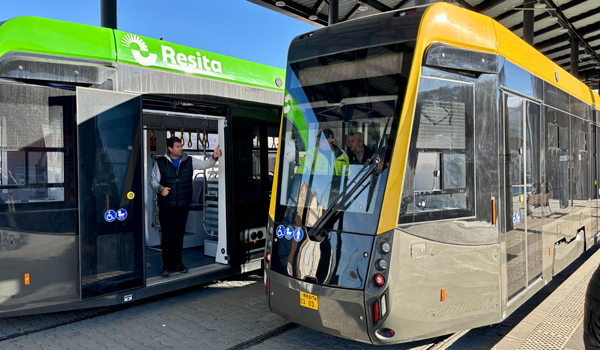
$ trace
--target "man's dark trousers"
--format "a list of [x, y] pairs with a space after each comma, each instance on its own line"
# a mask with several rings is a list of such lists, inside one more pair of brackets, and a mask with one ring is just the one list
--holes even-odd
[[161, 227], [162, 239], [161, 245], [162, 249], [163, 269], [172, 271], [176, 271], [182, 264], [182, 253], [185, 230], [189, 211], [189, 207], [175, 207], [159, 206], [159, 219]]

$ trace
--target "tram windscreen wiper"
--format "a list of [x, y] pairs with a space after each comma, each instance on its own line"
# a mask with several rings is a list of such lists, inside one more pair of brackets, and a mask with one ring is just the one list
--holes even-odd
[[[372, 174], [370, 182], [369, 191], [367, 196], [366, 211], [368, 212], [372, 199], [374, 193], [374, 189], [376, 180], [377, 172], [372, 172]], [[391, 119], [391, 116], [389, 116], [384, 129], [384, 137], [381, 139], [377, 153], [379, 157], [379, 160], [383, 159], [383, 155], [382, 155], [385, 143], [383, 142], [387, 142], [387, 136], [388, 138], [387, 130], [389, 123]]]
[[346, 203], [361, 186], [361, 185], [376, 169], [380, 161], [379, 154], [375, 153], [364, 165], [347, 187], [339, 194], [335, 198], [333, 201], [333, 205], [331, 205], [315, 223], [308, 232], [308, 236], [315, 236], [338, 210]]

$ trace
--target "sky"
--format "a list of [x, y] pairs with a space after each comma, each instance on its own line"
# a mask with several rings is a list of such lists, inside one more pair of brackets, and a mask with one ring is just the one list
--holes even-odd
[[[117, 0], [117, 29], [149, 37], [157, 38], [164, 37], [166, 41], [281, 68], [285, 68], [288, 45], [295, 36], [317, 29], [315, 27], [243, 0]], [[21, 0], [17, 1], [1, 0], [0, 21], [20, 16], [36, 16], [98, 26], [100, 25], [100, 0]]]

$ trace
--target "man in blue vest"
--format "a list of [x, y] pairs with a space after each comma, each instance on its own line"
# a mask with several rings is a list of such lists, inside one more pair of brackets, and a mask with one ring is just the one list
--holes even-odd
[[159, 209], [159, 218], [163, 240], [161, 244], [163, 263], [161, 276], [168, 276], [174, 272], [188, 273], [188, 269], [182, 262], [183, 241], [189, 210], [189, 205], [192, 204], [193, 190], [192, 179], [194, 170], [202, 170], [213, 167], [218, 158], [222, 156], [222, 152], [217, 145], [211, 157], [205, 161], [190, 157], [182, 151], [182, 140], [174, 136], [166, 140], [168, 150], [164, 156], [157, 158], [153, 166], [150, 185], [157, 194]]

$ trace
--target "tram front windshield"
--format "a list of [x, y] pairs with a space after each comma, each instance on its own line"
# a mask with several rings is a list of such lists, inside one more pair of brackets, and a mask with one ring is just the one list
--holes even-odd
[[280, 156], [279, 182], [276, 217], [277, 222], [310, 227], [323, 225], [321, 216], [330, 217], [322, 227], [330, 229], [361, 233], [375, 234], [383, 194], [387, 178], [392, 142], [389, 136], [394, 135], [406, 88], [412, 57], [412, 45], [394, 44], [384, 46], [367, 48], [320, 57], [288, 64]]

